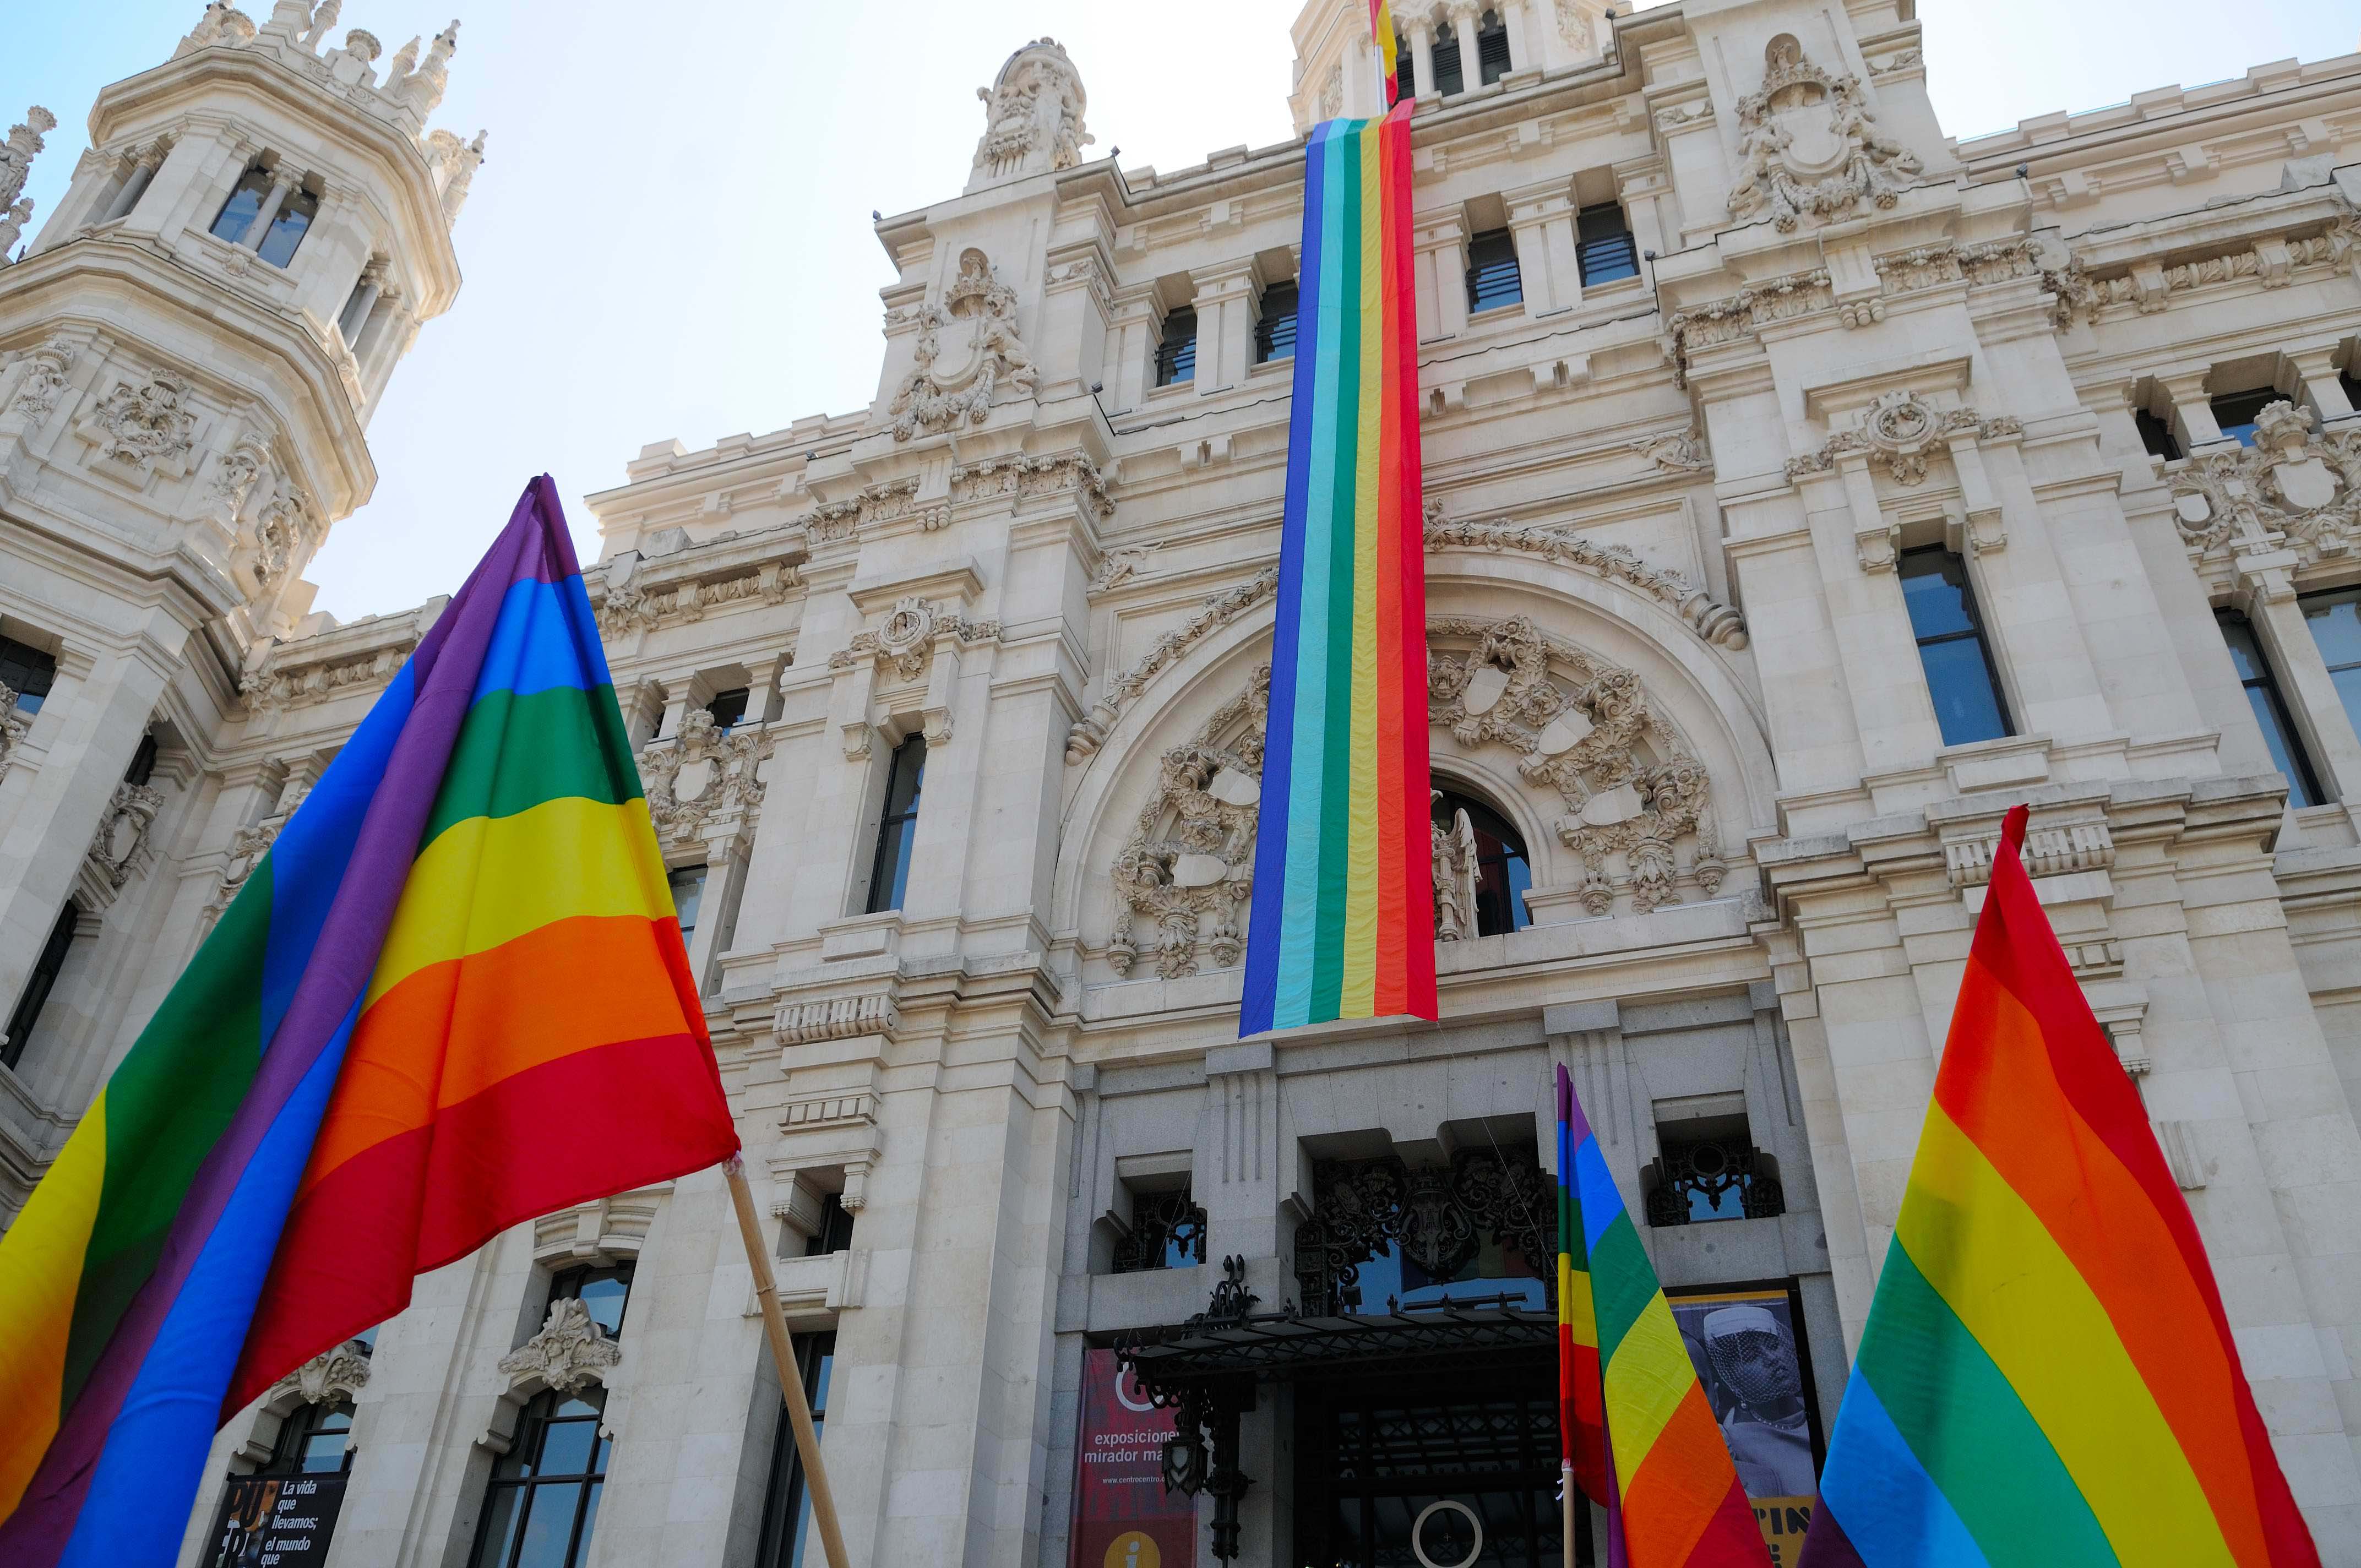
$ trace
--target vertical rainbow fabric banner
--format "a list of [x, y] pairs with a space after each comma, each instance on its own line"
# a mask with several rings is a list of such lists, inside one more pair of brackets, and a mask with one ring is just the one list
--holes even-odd
[[[1560, 1326], [1562, 1411], [1573, 1380], [1571, 1419], [1560, 1419], [1575, 1434], [1573, 1456], [1583, 1489], [1609, 1508], [1608, 1562], [1641, 1568], [1768, 1568], [1768, 1552], [1676, 1323], [1569, 1078], [1560, 1067], [1557, 1080], [1560, 1124]], [[1580, 1382], [1596, 1378], [1604, 1396], [1587, 1406]]]
[[1344, 1018], [1436, 1014], [1429, 796], [1423, 559], [1410, 186], [1410, 104], [1379, 119], [1325, 121], [1311, 134], [1279, 584], [1240, 1036]]
[[2007, 813], [1917, 1151], [1838, 1419], [1800, 1562], [1806, 1568], [1981, 1568], [2020, 1563], [2089, 1568], [2170, 1563], [2311, 1568], [2321, 1562], [2254, 1401], [2203, 1245], [2133, 1085], [2081, 993], [2020, 859], [2027, 807]]
[[15, 1568], [167, 1568], [176, 1560], [213, 1438], [221, 1422], [294, 1366], [401, 1310], [414, 1275], [463, 1256], [513, 1223], [717, 1164], [738, 1147], [631, 751], [554, 485], [544, 476], [280, 833], [76, 1128], [0, 1245], [0, 1563]]

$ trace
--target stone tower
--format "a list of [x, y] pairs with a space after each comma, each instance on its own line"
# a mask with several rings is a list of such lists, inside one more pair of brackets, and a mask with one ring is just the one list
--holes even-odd
[[[0, 1111], [0, 1212], [14, 1212], [37, 1157], [87, 1102], [116, 1053], [101, 1047], [172, 890], [134, 875], [206, 810], [203, 752], [240, 703], [240, 682], [271, 642], [312, 620], [304, 568], [333, 524], [368, 499], [377, 479], [365, 430], [390, 378], [423, 323], [448, 309], [461, 282], [450, 233], [483, 148], [425, 124], [445, 91], [458, 24], [379, 68], [379, 41], [357, 27], [326, 47], [341, 0], [279, 0], [262, 24], [228, 5], [212, 4], [165, 62], [102, 91], [89, 115], [90, 145], [63, 198], [14, 264], [0, 252], [0, 1018], [39, 1010], [44, 1049], [20, 1064], [24, 1038], [0, 1039], [0, 1056], [20, 1069]], [[13, 245], [29, 209], [15, 196], [52, 116], [36, 107], [0, 151], [0, 236]]]

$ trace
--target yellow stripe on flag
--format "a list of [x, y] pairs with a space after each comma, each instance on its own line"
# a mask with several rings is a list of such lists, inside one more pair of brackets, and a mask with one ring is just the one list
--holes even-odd
[[0, 1236], [0, 1519], [14, 1512], [58, 1429], [61, 1417], [64, 1368], [74, 1307], [103, 1190], [106, 1151], [106, 1094], [102, 1090], [5, 1236]]

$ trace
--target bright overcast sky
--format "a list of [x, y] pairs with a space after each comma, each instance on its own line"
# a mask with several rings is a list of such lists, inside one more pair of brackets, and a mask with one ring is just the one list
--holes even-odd
[[[398, 370], [369, 433], [380, 477], [374, 499], [336, 529], [308, 574], [322, 586], [317, 605], [348, 620], [453, 589], [533, 472], [551, 471], [567, 498], [585, 559], [598, 553], [581, 495], [617, 484], [642, 444], [676, 436], [691, 446], [864, 406], [876, 389], [882, 288], [893, 277], [868, 221], [958, 193], [983, 120], [974, 94], [1013, 49], [1045, 32], [1064, 43], [1084, 79], [1096, 155], [1120, 146], [1124, 166], [1185, 167], [1216, 148], [1285, 139], [1293, 0], [1200, 0], [1180, 9], [1133, 0], [690, 0], [664, 7], [610, 0], [520, 0], [467, 13], [439, 123], [467, 135], [489, 127], [489, 156], [455, 234], [466, 287]], [[2326, 59], [2361, 45], [2361, 0], [1920, 0], [1935, 104], [1947, 131], [1970, 136], [2056, 109], [2096, 107], [2156, 86], [2211, 82], [2277, 58]], [[203, 9], [200, 0], [0, 0], [8, 15], [0, 56], [0, 129], [38, 101], [60, 117], [27, 188], [45, 220], [85, 145], [84, 118], [100, 86], [161, 62]], [[394, 49], [449, 19], [423, 0], [348, 0], [334, 35], [361, 26]]]

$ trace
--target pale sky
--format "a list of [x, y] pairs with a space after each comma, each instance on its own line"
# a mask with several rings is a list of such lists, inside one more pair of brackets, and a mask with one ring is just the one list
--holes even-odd
[[[489, 127], [488, 157], [455, 234], [466, 287], [398, 370], [368, 434], [380, 476], [374, 499], [336, 528], [310, 570], [323, 608], [349, 621], [454, 589], [533, 473], [551, 471], [566, 496], [583, 558], [598, 554], [584, 494], [614, 486], [642, 444], [676, 436], [694, 449], [734, 432], [767, 433], [809, 414], [856, 411], [873, 395], [881, 351], [879, 289], [893, 278], [868, 221], [956, 194], [963, 184], [983, 111], [974, 97], [1011, 51], [1044, 33], [1063, 42], [1083, 76], [1096, 156], [1120, 146], [1124, 167], [1182, 168], [1221, 147], [1286, 139], [1294, 0], [868, 0], [828, 5], [807, 0], [520, 0], [467, 9], [439, 123], [467, 136]], [[2054, 110], [2095, 108], [2157, 86], [2208, 82], [2283, 57], [2314, 60], [2361, 48], [2361, 0], [1919, 0], [1934, 104], [1947, 132], [1968, 137]], [[38, 227], [67, 184], [97, 89], [162, 61], [203, 10], [201, 0], [5, 0], [0, 60], [0, 131], [38, 101], [60, 117], [28, 185]], [[332, 37], [360, 26], [393, 50], [414, 33], [432, 36], [465, 0], [348, 0]]]

